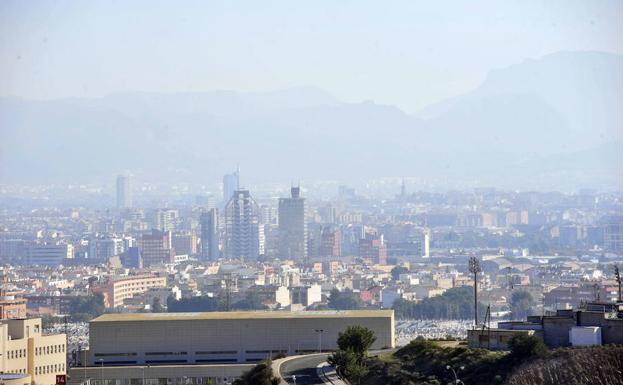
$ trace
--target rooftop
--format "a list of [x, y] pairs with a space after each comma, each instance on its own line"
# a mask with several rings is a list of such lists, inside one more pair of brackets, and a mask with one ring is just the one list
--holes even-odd
[[262, 311], [232, 312], [197, 312], [175, 313], [124, 313], [104, 314], [90, 322], [123, 322], [146, 321], [178, 321], [201, 320], [222, 320], [245, 319], [296, 319], [307, 318], [311, 319], [318, 318], [356, 318], [379, 317], [391, 317], [393, 314], [393, 310], [350, 310], [346, 311], [300, 311], [296, 312]]

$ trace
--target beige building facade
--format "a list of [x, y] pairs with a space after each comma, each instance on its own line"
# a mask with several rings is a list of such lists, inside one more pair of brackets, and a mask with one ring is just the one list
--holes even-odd
[[146, 276], [130, 276], [119, 279], [114, 279], [109, 281], [103, 285], [96, 288], [93, 291], [104, 295], [104, 303], [107, 308], [116, 308], [124, 305], [124, 300], [132, 298], [136, 295], [143, 294], [153, 288], [163, 288], [167, 286], [166, 277], [150, 276]]
[[0, 321], [0, 351], [2, 355], [0, 359], [0, 373], [7, 374], [22, 375], [11, 380], [19, 382], [27, 381], [26, 376], [30, 377], [29, 384], [42, 385], [55, 385], [57, 375], [66, 373], [66, 334], [42, 335], [41, 319], [16, 319]]

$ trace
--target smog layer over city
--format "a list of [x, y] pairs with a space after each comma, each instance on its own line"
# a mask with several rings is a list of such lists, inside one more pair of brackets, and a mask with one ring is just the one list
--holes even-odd
[[508, 385], [623, 384], [623, 305], [620, 270], [623, 260], [623, 5], [620, 1], [318, 1], [22, 1], [0, 1], [0, 385], [390, 385], [503, 384]]

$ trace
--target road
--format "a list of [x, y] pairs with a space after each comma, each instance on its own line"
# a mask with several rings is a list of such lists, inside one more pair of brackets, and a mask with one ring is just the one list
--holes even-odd
[[284, 362], [281, 366], [280, 370], [282, 378], [286, 380], [290, 384], [295, 385], [292, 376], [296, 376], [296, 385], [320, 385], [324, 383], [318, 376], [316, 367], [321, 363], [327, 361], [328, 354], [324, 354], [320, 355], [315, 355], [308, 357], [303, 357]]

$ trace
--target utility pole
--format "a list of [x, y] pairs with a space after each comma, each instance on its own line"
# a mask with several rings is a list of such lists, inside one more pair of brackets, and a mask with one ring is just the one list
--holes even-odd
[[322, 334], [324, 331], [324, 329], [315, 329], [315, 332], [318, 333], [319, 339], [319, 346], [318, 344], [319, 353], [322, 353]]
[[510, 312], [510, 320], [512, 320], [512, 297], [513, 289], [512, 274], [512, 270], [510, 266], [506, 268], [507, 272], [507, 286], [508, 290], [507, 301], [509, 306]]
[[479, 261], [476, 257], [470, 257], [469, 262], [469, 272], [473, 274], [474, 280], [474, 296], [475, 324], [476, 328], [478, 324], [478, 310], [477, 289], [478, 273], [482, 272]]
[[615, 264], [614, 267], [615, 280], [617, 281], [618, 285], [618, 302], [623, 302], [622, 298], [621, 283], [621, 278], [618, 264]]

